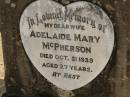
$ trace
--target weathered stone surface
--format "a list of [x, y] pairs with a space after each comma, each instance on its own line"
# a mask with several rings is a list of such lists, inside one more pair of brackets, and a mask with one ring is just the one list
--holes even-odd
[[[130, 31], [129, 27], [130, 23], [130, 7], [129, 9], [130, 1], [128, 0], [86, 0], [95, 3], [104, 9], [107, 13], [111, 19], [114, 25], [116, 36], [115, 48], [112, 55], [110, 60], [107, 66], [101, 74], [93, 81], [89, 84], [79, 89], [72, 91], [64, 91], [56, 87], [50, 83], [43, 77], [41, 75], [32, 65], [27, 56], [23, 48], [21, 40], [19, 34], [19, 20], [21, 13], [26, 6], [31, 2], [34, 0], [10, 0], [10, 2], [5, 2], [5, 0], [0, 0], [0, 19], [1, 17], [0, 24], [0, 32], [2, 32], [3, 47], [4, 57], [4, 61], [6, 65], [6, 75], [5, 79], [6, 81], [7, 93], [10, 89], [10, 87], [16, 87], [23, 92], [26, 96], [30, 97], [34, 97], [34, 95], [43, 92], [45, 95], [45, 91], [46, 92], [53, 95], [61, 97], [130, 97], [130, 74], [129, 70], [130, 70], [129, 54], [130, 35]], [[78, 0], [56, 0], [61, 3], [66, 4]]]

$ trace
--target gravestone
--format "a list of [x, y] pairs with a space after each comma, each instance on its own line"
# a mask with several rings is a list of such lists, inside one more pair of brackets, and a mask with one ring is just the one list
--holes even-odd
[[114, 31], [112, 23], [104, 11], [97, 6], [91, 3], [83, 1], [77, 2], [64, 6], [55, 2], [51, 0], [45, 1], [47, 0], [40, 0], [35, 2], [34, 2], [27, 6], [21, 16], [20, 23], [20, 33], [24, 48], [28, 56], [32, 63], [43, 76], [52, 83], [57, 86], [65, 90], [73, 90], [81, 87], [85, 85], [91, 81], [103, 70], [107, 63], [110, 58], [113, 49], [114, 43]]
[[[129, 38], [129, 28], [128, 26], [130, 22], [129, 19], [129, 6], [130, 2], [126, 0], [127, 1], [117, 0], [119, 1], [103, 0], [88, 0], [84, 1], [72, 0], [59, 0], [55, 1], [49, 0], [40, 0], [36, 1], [32, 0], [19, 0], [15, 1], [11, 0], [0, 0], [0, 6], [2, 10], [0, 11], [1, 23], [0, 29], [2, 33], [4, 59], [6, 70], [6, 74], [5, 78], [6, 84], [6, 90], [9, 95], [15, 95], [16, 91], [28, 97], [43, 97], [47, 96], [54, 97], [129, 97], [130, 95], [128, 91], [130, 89], [129, 80], [129, 61], [128, 56], [129, 48], [128, 50]], [[49, 13], [51, 15], [48, 19]]]

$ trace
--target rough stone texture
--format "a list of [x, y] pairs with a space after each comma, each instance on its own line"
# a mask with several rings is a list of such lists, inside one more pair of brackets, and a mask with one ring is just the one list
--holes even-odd
[[[94, 80], [89, 84], [79, 89], [72, 91], [64, 91], [58, 88], [47, 81], [33, 66], [29, 60], [23, 48], [21, 40], [19, 34], [19, 21], [20, 15], [23, 10], [30, 2], [35, 1], [33, 0], [0, 0], [0, 32], [2, 32], [3, 47], [4, 55], [4, 61], [6, 65], [6, 78], [5, 76], [6, 84], [6, 89], [8, 94], [11, 90], [11, 93], [16, 91], [16, 89], [22, 91], [26, 97], [35, 97], [39, 95], [42, 95], [42, 97], [49, 97], [49, 96], [46, 96], [50, 94], [54, 96], [50, 96], [51, 97], [130, 97], [130, 56], [129, 58], [130, 50], [130, 31], [129, 27], [130, 23], [130, 0], [85, 0], [91, 2], [92, 2], [98, 5], [104, 9], [107, 13], [111, 19], [114, 25], [116, 38], [115, 41], [115, 47], [113, 53], [109, 62], [107, 66], [101, 74]], [[67, 4], [71, 2], [77, 1], [79, 0], [56, 0], [59, 2], [63, 4]]]

